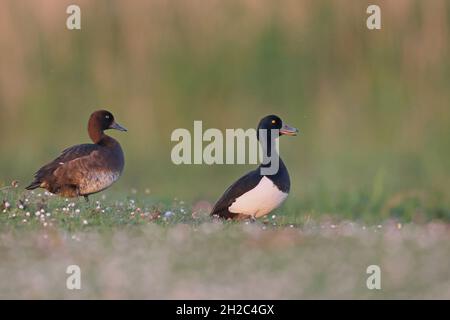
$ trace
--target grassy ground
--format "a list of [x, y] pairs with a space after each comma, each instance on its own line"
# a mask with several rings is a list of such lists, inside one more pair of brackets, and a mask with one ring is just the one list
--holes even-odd
[[[94, 197], [88, 205], [82, 200], [65, 200], [40, 192], [23, 192], [18, 188], [4, 188], [2, 192], [3, 202], [0, 215], [0, 298], [231, 298], [375, 298], [450, 298], [450, 235], [448, 221], [431, 220], [410, 222], [408, 218], [379, 216], [377, 223], [366, 223], [363, 217], [356, 220], [345, 219], [343, 215], [312, 214], [287, 204], [269, 217], [254, 223], [238, 223], [214, 221], [207, 216], [208, 204], [205, 200], [190, 204], [179, 200], [160, 200], [145, 192], [132, 191], [126, 196], [113, 196], [108, 193]], [[66, 267], [72, 264], [80, 265], [82, 275], [82, 291], [66, 290]], [[366, 268], [373, 264], [380, 265], [382, 274], [382, 290], [368, 290], [366, 286]]]

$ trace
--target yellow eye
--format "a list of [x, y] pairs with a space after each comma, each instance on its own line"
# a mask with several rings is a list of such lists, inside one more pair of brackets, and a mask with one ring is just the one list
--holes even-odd
[[273, 125], [274, 124], [276, 123], [276, 120], [273, 120], [271, 121]]

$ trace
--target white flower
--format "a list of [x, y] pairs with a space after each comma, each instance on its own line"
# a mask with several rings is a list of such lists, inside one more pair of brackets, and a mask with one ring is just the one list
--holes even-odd
[[174, 213], [170, 211], [166, 211], [164, 214], [164, 217], [168, 218], [172, 216], [173, 214]]

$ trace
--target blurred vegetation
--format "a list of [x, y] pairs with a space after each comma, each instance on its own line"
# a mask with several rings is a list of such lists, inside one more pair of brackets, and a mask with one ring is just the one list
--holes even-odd
[[121, 142], [126, 154], [126, 167], [123, 177], [109, 192], [118, 192], [148, 188], [155, 197], [215, 200], [231, 182], [253, 166], [208, 165], [174, 166], [170, 160], [170, 134], [176, 128], [192, 128], [194, 120], [203, 120], [205, 128], [254, 128], [261, 117], [270, 113], [278, 114], [288, 123], [299, 128], [302, 134], [295, 138], [282, 138], [281, 152], [291, 174], [292, 190], [286, 206], [312, 214], [340, 212], [353, 217], [376, 214], [412, 219], [417, 215], [449, 219], [450, 103], [450, 1], [373, 1], [382, 8], [382, 31], [369, 31], [365, 26], [367, 2], [363, 1], [319, 1], [315, 0], [255, 1], [250, 0], [214, 1], [77, 1], [82, 11], [82, 31], [70, 31], [65, 28], [66, 8], [73, 1], [49, 0], [18, 1], [4, 0], [0, 4], [0, 185], [17, 178], [24, 187], [39, 166], [52, 159], [67, 146], [88, 141], [86, 123], [91, 111], [105, 107], [115, 114], [117, 121], [129, 129], [129, 133], [111, 133]]

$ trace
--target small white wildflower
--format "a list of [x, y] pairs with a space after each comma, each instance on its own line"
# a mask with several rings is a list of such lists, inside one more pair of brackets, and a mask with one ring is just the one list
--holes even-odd
[[21, 210], [25, 209], [23, 208], [25, 207], [21, 204], [17, 207]]
[[83, 220], [83, 224], [86, 225], [88, 224], [88, 221], [87, 220]]
[[80, 209], [76, 209], [75, 212], [75, 213], [79, 214], [77, 213], [80, 213]]
[[166, 211], [164, 214], [164, 217], [168, 218], [172, 216], [173, 214], [174, 213], [170, 211]]
[[276, 219], [276, 215], [274, 215], [276, 214], [272, 215], [271, 219], [272, 217], [272, 219]]
[[41, 213], [45, 213], [45, 210], [43, 209], [40, 210]]
[[43, 224], [44, 227], [47, 227], [48, 225], [47, 221], [46, 223], [45, 221]]
[[9, 208], [11, 206], [9, 202], [5, 202], [4, 205], [5, 208]]
[[49, 213], [48, 211], [46, 214], [47, 217], [50, 217], [51, 215], [50, 211]]
[[35, 212], [35, 216], [38, 216], [36, 217], [40, 216], [40, 211], [36, 211], [38, 212]]
[[25, 223], [28, 221], [25, 219], [23, 219], [22, 222]]
[[25, 214], [28, 218], [30, 216], [30, 212], [26, 212], [27, 213]]

